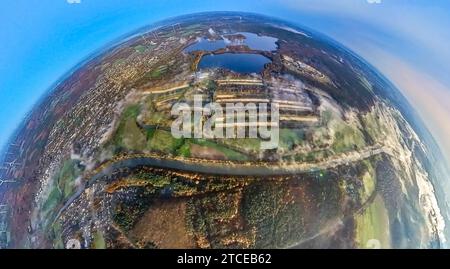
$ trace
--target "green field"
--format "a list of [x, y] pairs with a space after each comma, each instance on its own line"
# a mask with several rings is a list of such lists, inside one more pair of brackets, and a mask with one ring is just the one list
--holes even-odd
[[246, 152], [259, 152], [261, 148], [261, 140], [257, 138], [238, 138], [236, 139], [225, 139], [221, 140], [221, 143], [228, 145], [234, 148], [236, 148], [242, 150]]
[[118, 126], [112, 139], [112, 143], [115, 147], [132, 150], [139, 151], [143, 150], [146, 146], [146, 142], [147, 134], [142, 131], [137, 124], [136, 119], [139, 114], [141, 110], [140, 105], [131, 105], [126, 107], [121, 116]]
[[358, 248], [370, 248], [372, 247], [389, 248], [391, 244], [390, 243], [389, 222], [388, 213], [383, 200], [381, 196], [377, 195], [371, 205], [360, 215], [356, 215], [356, 236], [355, 240]]
[[147, 48], [143, 45], [138, 45], [134, 47], [135, 51], [141, 53], [143, 53], [146, 49]]
[[106, 247], [106, 245], [104, 237], [102, 232], [97, 230], [94, 234], [93, 239], [93, 248], [96, 249], [105, 249]]
[[245, 155], [236, 151], [221, 145], [208, 140], [202, 139], [193, 139], [192, 142], [201, 146], [205, 146], [219, 151], [225, 155], [228, 160], [243, 161], [248, 160], [248, 157]]
[[159, 151], [172, 154], [176, 153], [177, 149], [181, 147], [184, 143], [184, 139], [178, 139], [174, 138], [170, 132], [156, 129], [153, 133], [152, 137], [148, 139], [147, 145], [147, 149]]
[[155, 69], [151, 71], [146, 73], [145, 76], [146, 78], [153, 79], [158, 79], [162, 77], [166, 72], [168, 67], [165, 65], [161, 66], [160, 66]]
[[342, 124], [337, 127], [335, 131], [334, 144], [333, 142], [332, 148], [336, 154], [337, 153], [344, 152], [353, 150], [356, 148], [360, 148], [365, 146], [365, 142], [363, 134], [357, 129], [353, 127], [346, 125]]
[[[59, 209], [76, 190], [76, 180], [82, 172], [78, 165], [78, 161], [71, 159], [64, 161], [59, 171], [55, 173], [49, 186], [47, 191], [48, 193], [43, 202], [40, 206], [40, 210], [41, 218], [45, 221], [44, 226], [46, 226], [52, 222], [56, 214]], [[49, 227], [54, 230], [55, 227]]]
[[292, 150], [295, 145], [302, 144], [304, 137], [303, 131], [301, 130], [291, 129], [281, 128], [279, 132], [279, 146], [281, 149], [288, 150]]

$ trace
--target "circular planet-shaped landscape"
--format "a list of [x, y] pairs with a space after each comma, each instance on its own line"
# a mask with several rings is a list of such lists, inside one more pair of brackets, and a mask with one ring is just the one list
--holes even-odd
[[[167, 20], [139, 30], [90, 57], [57, 82], [28, 115], [12, 137], [3, 157], [0, 192], [3, 232], [0, 236], [0, 246], [14, 248], [412, 248], [445, 247], [447, 232], [445, 226], [447, 209], [440, 186], [439, 149], [412, 108], [396, 88], [375, 69], [354, 53], [327, 37], [280, 20], [254, 14], [216, 12], [189, 15]], [[235, 104], [232, 114], [221, 115], [229, 104]], [[204, 131], [208, 121], [215, 135]], [[211, 113], [213, 103], [216, 113]]]

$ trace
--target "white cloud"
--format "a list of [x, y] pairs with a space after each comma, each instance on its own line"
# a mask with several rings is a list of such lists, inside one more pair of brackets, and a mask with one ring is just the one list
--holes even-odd
[[368, 0], [366, 1], [370, 4], [381, 4], [382, 2], [382, 0]]
[[81, 2], [81, 0], [65, 0], [68, 2], [66, 3], [73, 4], [80, 4]]

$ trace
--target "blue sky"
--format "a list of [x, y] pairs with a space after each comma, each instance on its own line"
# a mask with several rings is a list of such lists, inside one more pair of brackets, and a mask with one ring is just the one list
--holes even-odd
[[450, 116], [450, 30], [450, 0], [382, 0], [378, 3], [374, 0], [288, 0], [248, 1], [238, 0], [216, 1], [160, 0], [156, 1], [134, 0], [123, 1], [115, 0], [81, 0], [77, 5], [76, 0], [4, 0], [0, 12], [1, 23], [0, 28], [0, 147], [4, 144], [24, 116], [53, 83], [84, 58], [109, 42], [137, 28], [168, 17], [195, 12], [219, 10], [249, 11], [278, 17], [319, 31], [332, 37], [361, 55], [394, 82], [416, 108], [446, 153], [450, 156], [450, 124], [446, 124]]

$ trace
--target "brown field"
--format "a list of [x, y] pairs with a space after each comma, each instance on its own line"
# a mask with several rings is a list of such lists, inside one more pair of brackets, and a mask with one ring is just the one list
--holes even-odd
[[195, 247], [195, 243], [192, 237], [187, 230], [185, 222], [186, 214], [186, 200], [173, 200], [160, 202], [153, 205], [136, 224], [132, 231], [130, 233], [130, 238], [137, 239], [139, 245], [145, 245], [150, 242], [154, 244], [159, 248], [175, 248], [179, 249], [184, 248], [191, 248]]
[[224, 153], [221, 152], [215, 149], [209, 147], [197, 145], [195, 144], [191, 144], [190, 147], [191, 157], [196, 158], [204, 159], [219, 160], [226, 160], [227, 158]]

